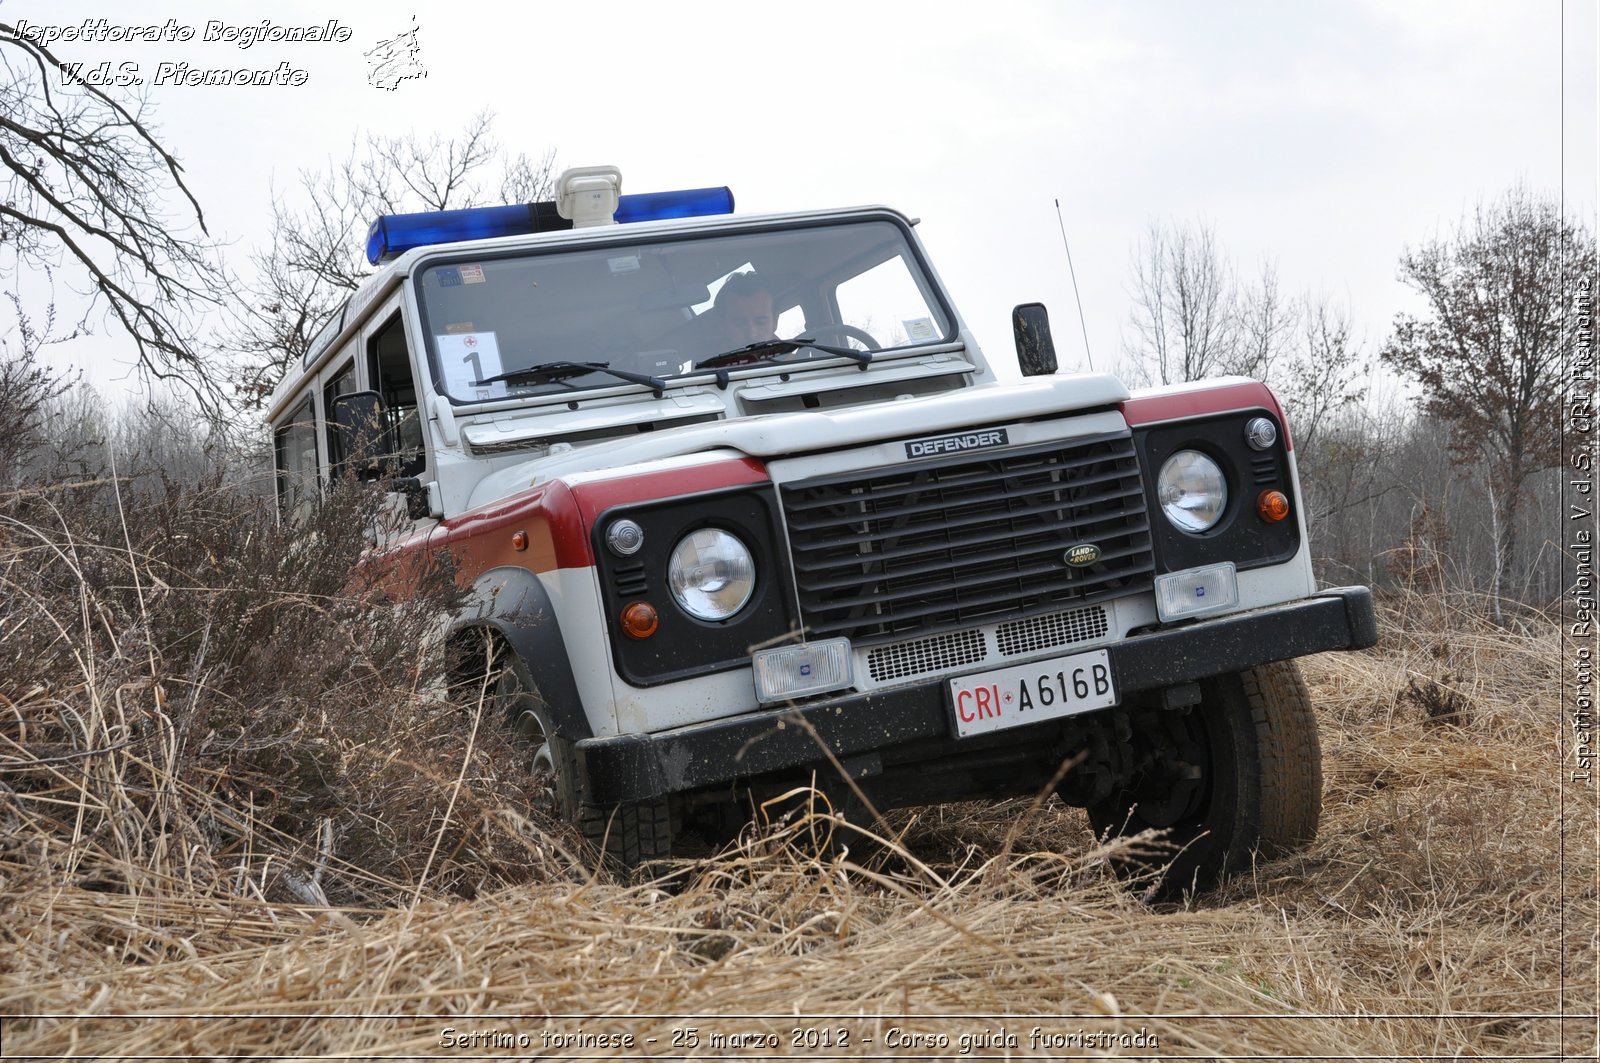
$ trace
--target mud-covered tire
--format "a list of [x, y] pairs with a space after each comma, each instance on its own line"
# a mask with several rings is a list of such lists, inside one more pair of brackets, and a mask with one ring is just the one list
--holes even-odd
[[1320, 820], [1322, 792], [1321, 751], [1318, 726], [1308, 689], [1295, 660], [1263, 665], [1240, 674], [1258, 736], [1261, 767], [1261, 827], [1257, 847], [1267, 857], [1281, 856], [1307, 846], [1316, 838]]
[[667, 859], [672, 855], [674, 828], [669, 804], [665, 799], [638, 803], [627, 803], [610, 806], [583, 805], [577, 818], [578, 824], [586, 839], [612, 870], [626, 873], [641, 869], [653, 862]]
[[671, 857], [673, 830], [669, 803], [664, 799], [648, 802], [603, 806], [583, 802], [573, 741], [553, 731], [545, 702], [524, 662], [508, 651], [499, 663], [492, 690], [496, 701], [511, 723], [521, 745], [530, 753], [534, 773], [548, 777], [546, 783], [554, 798], [554, 814], [575, 824], [608, 870], [627, 874], [653, 861]]
[[1150, 709], [1129, 711], [1137, 769], [1112, 796], [1087, 808], [1091, 823], [1100, 835], [1129, 835], [1149, 829], [1165, 831], [1168, 842], [1184, 849], [1138, 857], [1129, 870], [1148, 873], [1167, 865], [1155, 892], [1167, 896], [1211, 887], [1226, 876], [1248, 868], [1256, 854], [1272, 858], [1295, 850], [1315, 839], [1321, 808], [1321, 755], [1316, 721], [1307, 689], [1295, 662], [1271, 663], [1201, 682], [1201, 703], [1186, 711]]
[[495, 663], [497, 670], [490, 688], [494, 702], [515, 733], [519, 747], [529, 758], [529, 768], [548, 789], [553, 797], [552, 812], [559, 818], [572, 821], [580, 808], [576, 758], [570, 741], [555, 733], [550, 723], [551, 717], [543, 698], [524, 663], [512, 653], [506, 651]]

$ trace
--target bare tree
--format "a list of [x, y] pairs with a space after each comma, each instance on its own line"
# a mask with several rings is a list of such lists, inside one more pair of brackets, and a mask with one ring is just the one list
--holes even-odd
[[1267, 380], [1288, 408], [1297, 439], [1309, 444], [1330, 415], [1360, 401], [1369, 363], [1350, 336], [1349, 313], [1320, 296], [1285, 297], [1273, 263], [1264, 262], [1257, 281], [1242, 285], [1208, 225], [1167, 227], [1156, 223], [1134, 253], [1132, 340], [1125, 348], [1136, 360], [1133, 375], [1143, 383], [1177, 383], [1231, 373]]
[[464, 208], [483, 204], [490, 196], [497, 202], [532, 202], [552, 195], [554, 152], [534, 162], [524, 154], [508, 155], [492, 141], [492, 115], [481, 111], [455, 138], [369, 137], [361, 144], [353, 143], [347, 157], [324, 170], [300, 172], [297, 195], [274, 195], [271, 243], [252, 255], [257, 277], [229, 332], [228, 345], [237, 358], [234, 379], [236, 398], [247, 407], [262, 405], [288, 366], [300, 359], [333, 311], [373, 272], [364, 255], [367, 228], [378, 215]]
[[1595, 278], [1596, 258], [1594, 235], [1564, 216], [1556, 202], [1518, 187], [1461, 222], [1451, 240], [1434, 240], [1402, 256], [1399, 277], [1427, 300], [1425, 316], [1398, 315], [1392, 337], [1381, 353], [1382, 360], [1422, 386], [1421, 408], [1451, 424], [1450, 451], [1457, 464], [1482, 463], [1487, 471], [1493, 531], [1492, 590], [1497, 600], [1516, 578], [1518, 526], [1526, 485], [1535, 473], [1559, 464], [1561, 451], [1561, 355], [1576, 346], [1578, 318], [1575, 308], [1582, 283]]
[[1361, 402], [1367, 392], [1364, 381], [1370, 369], [1368, 357], [1352, 338], [1349, 310], [1333, 304], [1324, 296], [1303, 296], [1288, 320], [1295, 334], [1286, 356], [1275, 360], [1265, 374], [1291, 413], [1291, 424], [1297, 444], [1306, 449], [1313, 448], [1322, 430], [1332, 417]]
[[1257, 284], [1238, 293], [1235, 302], [1238, 316], [1235, 351], [1227, 361], [1227, 371], [1269, 379], [1273, 378], [1276, 364], [1289, 346], [1298, 318], [1296, 305], [1282, 296], [1275, 266], [1270, 262], [1265, 262]]
[[1238, 332], [1237, 298], [1232, 270], [1217, 248], [1214, 231], [1206, 225], [1168, 227], [1153, 222], [1145, 240], [1135, 250], [1133, 265], [1133, 326], [1136, 338], [1129, 350], [1151, 370], [1153, 382], [1165, 384], [1199, 379], [1223, 372], [1237, 360]]
[[[0, 180], [0, 278], [20, 269], [32, 272], [59, 270], [72, 280], [83, 279], [96, 304], [130, 337], [142, 369], [154, 378], [180, 381], [203, 399], [215, 400], [198, 338], [197, 316], [222, 298], [221, 269], [199, 205], [183, 178], [180, 163], [154, 136], [143, 100], [122, 101], [99, 87], [81, 83], [52, 88], [62, 64], [47, 48], [0, 22]], [[177, 215], [168, 212], [168, 202], [178, 203]]]
[[15, 488], [22, 478], [25, 467], [43, 445], [47, 434], [45, 429], [51, 404], [70, 388], [72, 382], [39, 363], [38, 354], [48, 344], [67, 337], [52, 336], [55, 319], [54, 304], [48, 307], [42, 320], [37, 320], [26, 312], [15, 292], [6, 294], [16, 314], [16, 325], [0, 336], [0, 493]]

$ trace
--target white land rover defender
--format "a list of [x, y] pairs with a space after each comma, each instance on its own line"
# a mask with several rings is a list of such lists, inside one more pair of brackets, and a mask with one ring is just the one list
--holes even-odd
[[1166, 880], [1185, 889], [1314, 838], [1320, 810], [1320, 754], [1315, 720], [1293, 658], [1377, 641], [1370, 591], [1315, 588], [1290, 435], [1277, 401], [1262, 383], [1236, 378], [1133, 392], [1108, 374], [1059, 375], [1042, 306], [1019, 306], [1013, 316], [1022, 383], [1002, 383], [946, 295], [905, 215], [880, 207], [761, 216], [735, 216], [727, 189], [624, 196], [614, 168], [566, 172], [556, 202], [378, 218], [367, 251], [380, 270], [334, 317], [271, 401], [282, 508], [291, 514], [356, 453], [383, 453], [404, 529], [380, 544], [391, 556], [448, 551], [473, 604], [448, 620], [449, 639], [499, 650], [460, 654], [462, 679], [489, 681], [512, 711], [561, 809], [624, 866], [670, 854], [675, 832], [735, 819], [756, 801], [810, 781], [839, 795], [858, 788], [878, 807], [1036, 793], [1049, 784], [1105, 831], [1164, 828], [1182, 849]]

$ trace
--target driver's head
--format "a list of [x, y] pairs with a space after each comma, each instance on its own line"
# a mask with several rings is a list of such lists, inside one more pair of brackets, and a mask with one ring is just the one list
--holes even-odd
[[752, 272], [732, 274], [718, 292], [715, 309], [721, 319], [728, 348], [736, 348], [759, 342], [776, 339], [777, 314], [775, 310], [773, 292], [766, 282]]

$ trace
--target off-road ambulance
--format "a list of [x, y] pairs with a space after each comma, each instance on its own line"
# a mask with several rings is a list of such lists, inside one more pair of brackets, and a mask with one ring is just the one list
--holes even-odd
[[1107, 832], [1163, 828], [1182, 850], [1166, 881], [1186, 888], [1311, 840], [1319, 822], [1321, 775], [1316, 722], [1294, 657], [1373, 644], [1378, 630], [1366, 588], [1316, 588], [1289, 426], [1265, 385], [1239, 377], [1132, 392], [1108, 374], [1058, 374], [1043, 306], [1020, 305], [1012, 317], [1021, 381], [1004, 382], [956, 311], [906, 216], [883, 206], [760, 216], [735, 215], [727, 188], [626, 196], [614, 168], [568, 170], [554, 202], [379, 218], [367, 250], [378, 271], [335, 315], [270, 401], [282, 508], [291, 518], [329, 478], [379, 452], [402, 527], [376, 547], [392, 556], [447, 553], [472, 603], [445, 621], [452, 645], [498, 647], [459, 655], [459, 680], [486, 682], [512, 710], [556, 802], [614, 861], [630, 865], [671, 854], [675, 834], [731, 823], [770, 796], [813, 781], [829, 795], [863, 794], [876, 808], [1055, 791]]

